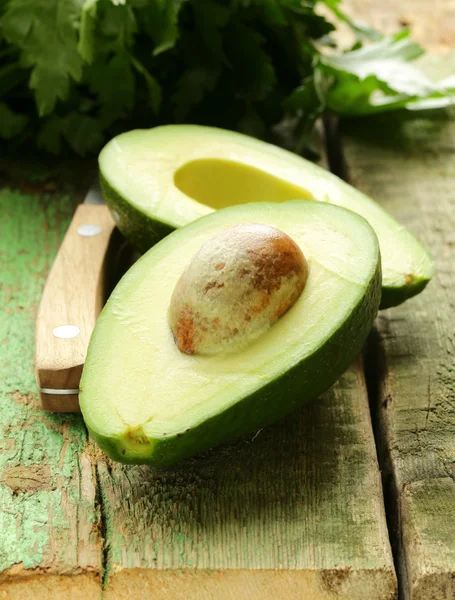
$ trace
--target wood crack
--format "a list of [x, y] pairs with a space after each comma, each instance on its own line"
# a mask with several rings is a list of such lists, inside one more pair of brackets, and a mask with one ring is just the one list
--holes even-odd
[[109, 505], [106, 497], [103, 491], [102, 480], [100, 472], [99, 457], [95, 456], [94, 472], [95, 474], [95, 503], [96, 507], [99, 512], [100, 524], [99, 534], [101, 539], [101, 573], [102, 589], [103, 593], [108, 582], [109, 576], [112, 566], [109, 536]]
[[427, 407], [425, 423], [425, 430], [428, 426], [429, 417], [431, 410], [431, 376], [430, 372], [428, 377], [427, 396]]
[[367, 341], [364, 351], [364, 370], [368, 396], [379, 467], [381, 472], [384, 502], [389, 536], [396, 571], [399, 585], [399, 598], [403, 597], [403, 591], [406, 579], [406, 571], [401, 554], [402, 543], [401, 536], [400, 514], [398, 485], [391, 455], [391, 450], [387, 443], [384, 432], [386, 427], [384, 422], [387, 418], [387, 409], [393, 401], [393, 393], [383, 394], [379, 382], [384, 381], [387, 370], [386, 357], [379, 332], [374, 327]]

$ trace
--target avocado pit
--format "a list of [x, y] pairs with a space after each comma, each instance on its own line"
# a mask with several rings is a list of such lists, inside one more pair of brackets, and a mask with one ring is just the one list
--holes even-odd
[[168, 322], [178, 348], [182, 353], [210, 355], [241, 350], [264, 333], [295, 303], [303, 291], [308, 275], [308, 265], [300, 248], [288, 235], [276, 228], [263, 224], [247, 223], [231, 227], [207, 241], [195, 255], [178, 280], [171, 299], [168, 315]]

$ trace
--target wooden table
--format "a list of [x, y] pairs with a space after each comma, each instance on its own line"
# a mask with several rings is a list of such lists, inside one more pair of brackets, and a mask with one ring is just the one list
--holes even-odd
[[[51, 185], [42, 170], [23, 166], [3, 177], [0, 198], [0, 599], [116, 599], [142, 598], [200, 600], [284, 599], [333, 600], [391, 600], [398, 597], [415, 600], [455, 599], [455, 308], [455, 123], [442, 113], [435, 118], [404, 119], [392, 116], [346, 123], [328, 139], [338, 173], [379, 201], [423, 240], [436, 258], [438, 273], [424, 294], [397, 308], [381, 312], [366, 348], [364, 363], [355, 363], [334, 388], [317, 401], [281, 423], [172, 469], [159, 471], [144, 467], [126, 467], [109, 462], [89, 441], [81, 416], [46, 414], [38, 409], [33, 371], [34, 321], [42, 286], [85, 182], [70, 186], [66, 177]], [[389, 26], [403, 16], [391, 0], [376, 13], [368, 3], [349, 2], [367, 20]], [[425, 15], [443, 15], [448, 2], [441, 0], [412, 13], [418, 33], [423, 31]], [[24, 187], [23, 181], [37, 174], [47, 182]], [[432, 38], [431, 42], [438, 51], [445, 43]], [[410, 11], [417, 3], [399, 4]]]

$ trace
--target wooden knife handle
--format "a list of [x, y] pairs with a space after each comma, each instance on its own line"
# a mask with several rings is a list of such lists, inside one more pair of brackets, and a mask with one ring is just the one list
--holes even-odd
[[113, 235], [115, 224], [106, 206], [81, 204], [77, 209], [57, 255], [44, 288], [38, 312], [36, 326], [36, 355], [35, 362], [37, 383], [42, 406], [46, 410], [56, 412], [79, 412], [78, 396], [80, 379], [89, 341], [97, 318], [104, 304], [106, 259]]

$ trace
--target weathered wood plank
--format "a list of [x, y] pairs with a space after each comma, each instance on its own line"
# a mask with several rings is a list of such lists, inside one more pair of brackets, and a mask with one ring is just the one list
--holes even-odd
[[396, 503], [395, 528], [405, 597], [414, 600], [453, 599], [455, 595], [455, 334], [453, 315], [455, 303], [455, 264], [453, 259], [455, 242], [455, 122], [440, 113], [431, 120], [424, 113], [414, 120], [397, 117], [378, 118], [344, 125], [342, 129], [343, 148], [350, 181], [375, 198], [417, 234], [433, 253], [439, 272], [422, 295], [401, 306], [381, 314], [370, 346], [369, 361], [373, 384], [380, 368], [380, 383], [372, 386], [377, 416], [382, 455], [391, 494]]
[[128, 598], [137, 591], [164, 598], [207, 599], [263, 598], [360, 599], [393, 599], [396, 594], [396, 583], [383, 510], [382, 494], [362, 369], [359, 364], [350, 370], [333, 389], [319, 400], [284, 421], [253, 436], [189, 461], [173, 469], [159, 471], [144, 467], [126, 467], [100, 459], [98, 465], [106, 521], [109, 580], [105, 594], [106, 600]]
[[0, 597], [5, 598], [96, 598], [100, 597], [102, 560], [99, 510], [97, 506], [95, 478], [87, 443], [86, 431], [80, 416], [47, 414], [39, 410], [33, 366], [34, 338], [34, 321], [38, 302], [45, 279], [74, 208], [74, 197], [68, 194], [30, 195], [4, 189], [0, 191], [0, 450]]
[[[443, 599], [455, 597], [455, 525], [454, 440], [453, 331], [454, 273], [451, 262], [455, 208], [451, 191], [454, 179], [453, 158], [455, 147], [455, 123], [449, 123], [446, 116], [440, 114], [437, 121], [430, 121], [424, 116], [414, 121], [398, 118], [391, 121], [379, 118], [360, 133], [361, 124], [344, 127], [343, 148], [350, 176], [354, 183], [382, 201], [386, 207], [410, 225], [433, 250], [438, 268], [438, 275], [423, 296], [382, 316], [370, 347], [370, 367], [374, 383], [378, 364], [382, 373], [380, 384], [373, 386], [376, 416], [379, 427], [381, 462], [385, 467], [386, 492], [390, 500], [388, 511], [396, 546], [403, 597], [415, 599]], [[396, 3], [392, 0], [381, 2], [346, 0], [346, 6], [352, 15], [391, 33], [397, 25], [411, 25], [414, 38], [432, 52], [446, 55], [445, 60], [426, 59], [427, 73], [437, 78], [453, 74], [454, 60], [445, 54], [455, 45], [454, 0], [436, 0], [430, 3], [418, 1]]]

